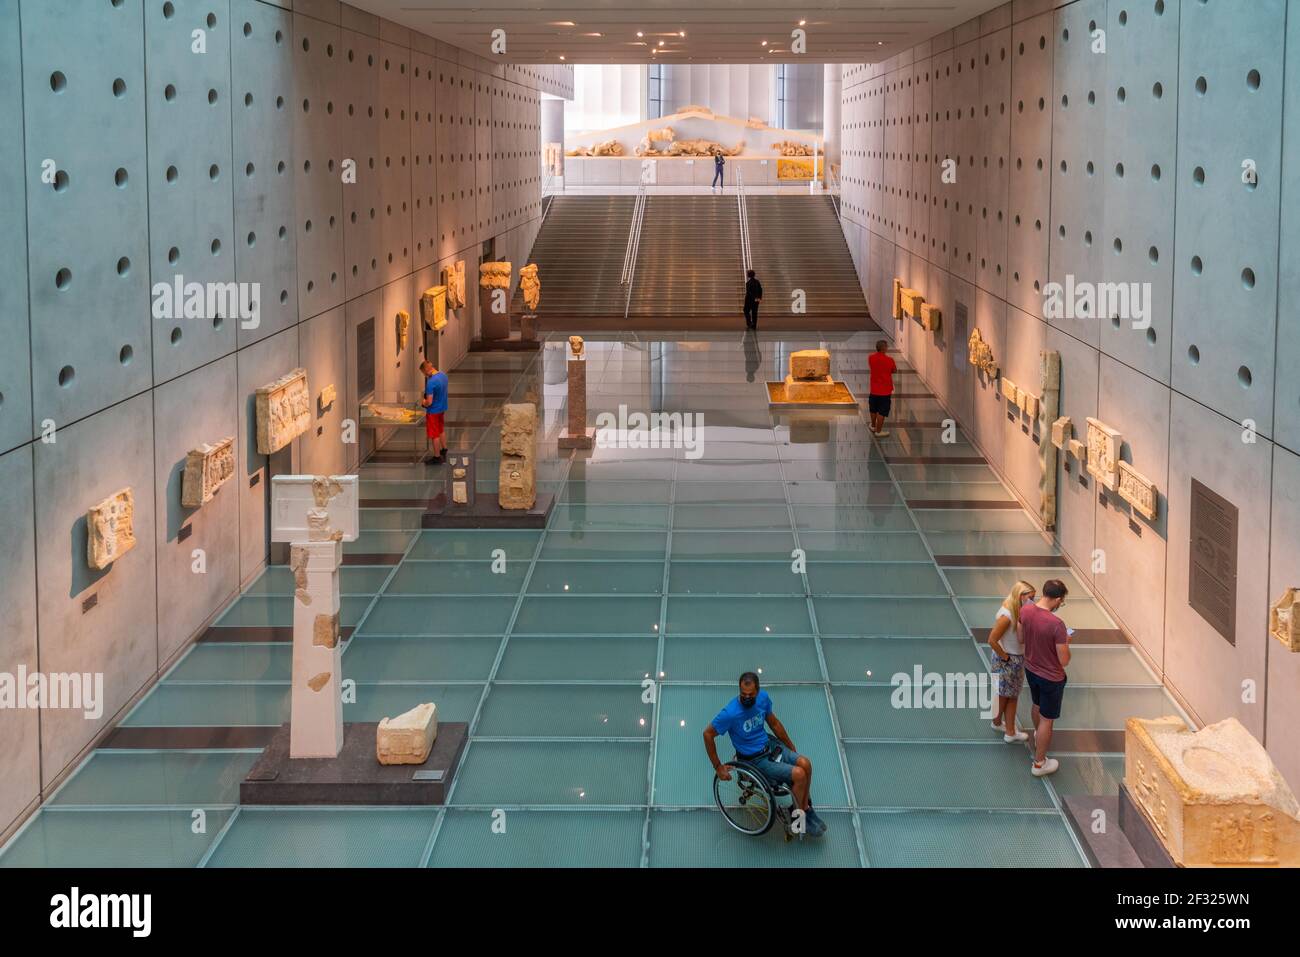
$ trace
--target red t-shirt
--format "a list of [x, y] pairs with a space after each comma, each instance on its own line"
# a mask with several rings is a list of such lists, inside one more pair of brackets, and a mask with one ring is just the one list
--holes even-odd
[[870, 371], [870, 395], [885, 396], [892, 395], [894, 390], [892, 377], [897, 368], [894, 360], [884, 352], [874, 352], [867, 358]]
[[1063, 681], [1067, 675], [1060, 663], [1056, 645], [1069, 643], [1065, 624], [1053, 613], [1042, 609], [1032, 602], [1020, 609], [1019, 635], [1025, 650], [1024, 666], [1030, 671], [1042, 678], [1052, 681]]

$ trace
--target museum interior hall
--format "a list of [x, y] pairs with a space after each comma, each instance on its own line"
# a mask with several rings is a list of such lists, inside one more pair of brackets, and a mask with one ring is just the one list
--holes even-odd
[[1300, 0], [549, 0], [530, 5], [431, 0], [0, 0], [0, 864], [4, 868], [1266, 868], [1300, 863], [1300, 178]]

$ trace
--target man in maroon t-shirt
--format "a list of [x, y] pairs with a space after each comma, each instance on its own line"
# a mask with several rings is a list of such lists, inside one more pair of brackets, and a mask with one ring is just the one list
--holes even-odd
[[887, 354], [888, 342], [882, 338], [876, 342], [876, 351], [868, 359], [870, 374], [869, 397], [870, 428], [873, 433], [882, 437], [890, 435], [883, 428], [885, 419], [891, 411], [893, 388], [893, 375], [896, 370], [896, 362]]
[[1024, 648], [1024, 666], [1033, 704], [1032, 714], [1035, 727], [1035, 756], [1031, 770], [1036, 777], [1054, 773], [1060, 765], [1056, 759], [1045, 757], [1050, 745], [1054, 720], [1059, 718], [1066, 681], [1065, 668], [1070, 660], [1069, 635], [1065, 625], [1055, 613], [1063, 603], [1069, 589], [1059, 580], [1048, 580], [1042, 587], [1038, 601], [1020, 609], [1019, 635]]

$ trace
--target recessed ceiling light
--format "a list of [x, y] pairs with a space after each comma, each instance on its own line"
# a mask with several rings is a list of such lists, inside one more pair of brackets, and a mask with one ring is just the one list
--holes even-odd
[[665, 41], [661, 40], [658, 41], [658, 46], [662, 47], [663, 46]]
[[576, 23], [572, 21], [553, 21], [548, 24], [553, 26], [568, 27], [572, 27], [576, 26]]
[[603, 34], [598, 32], [593, 32], [589, 33], [585, 33], [581, 36], [588, 37], [593, 37], [598, 38], [603, 36]]
[[565, 57], [566, 56], [561, 54], [560, 56], [559, 54], [559, 59], [562, 61], [566, 59]]
[[807, 22], [805, 19], [801, 19], [798, 23], [799, 26], [805, 26]]
[[686, 33], [683, 29], [683, 31], [679, 31], [679, 35], [682, 39], [686, 37]]
[[765, 47], [768, 45], [768, 41], [765, 40], [761, 42], [761, 45]]
[[636, 35], [637, 35], [638, 39], [644, 36], [644, 33], [641, 31], [637, 31]]

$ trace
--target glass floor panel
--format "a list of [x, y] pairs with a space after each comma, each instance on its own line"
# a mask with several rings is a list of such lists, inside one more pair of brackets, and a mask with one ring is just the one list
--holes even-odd
[[[481, 494], [495, 495], [500, 405], [531, 390], [546, 398], [537, 487], [557, 495], [548, 526], [537, 530], [418, 530], [420, 507], [390, 504], [441, 493], [447, 469], [394, 463], [361, 467], [363, 532], [346, 554], [378, 553], [398, 563], [342, 568], [343, 621], [357, 629], [344, 646], [345, 721], [376, 721], [433, 700], [444, 722], [468, 722], [471, 734], [445, 808], [231, 808], [255, 750], [95, 750], [2, 850], [0, 865], [140, 866], [859, 866], [1079, 866], [1084, 863], [1052, 795], [1114, 795], [1123, 756], [1060, 753], [1061, 771], [1046, 783], [1030, 776], [1025, 748], [1003, 745], [961, 682], [986, 672], [987, 649], [972, 640], [965, 624], [986, 628], [1015, 576], [1063, 577], [1073, 590], [1062, 615], [1073, 628], [1113, 629], [1113, 622], [1065, 567], [936, 567], [933, 555], [1056, 555], [1059, 548], [1022, 509], [908, 509], [905, 499], [1012, 500], [987, 464], [886, 462], [885, 455], [974, 455], [970, 442], [942, 443], [939, 429], [901, 426], [948, 416], [932, 398], [897, 401], [894, 434], [882, 444], [870, 436], [861, 417], [835, 416], [827, 442], [791, 442], [791, 419], [771, 414], [761, 377], [750, 383], [735, 336], [698, 333], [647, 344], [632, 336], [590, 336], [590, 409], [690, 409], [709, 417], [701, 450], [607, 448], [558, 456], [553, 439], [563, 424], [563, 387], [545, 387], [538, 356], [469, 356], [453, 374], [454, 392], [500, 391], [501, 397], [456, 400], [455, 434], [478, 454]], [[813, 798], [831, 828], [827, 837], [786, 843], [778, 828], [760, 839], [736, 835], [713, 807], [713, 780], [700, 734], [750, 669], [759, 672], [781, 720], [814, 767]], [[291, 646], [288, 642], [202, 642], [192, 647], [121, 723], [134, 728], [278, 726], [288, 719]], [[1119, 730], [1128, 716], [1180, 713], [1132, 648], [1080, 644], [1071, 665], [1061, 729]], [[221, 611], [220, 626], [291, 625], [293, 579], [286, 566], [273, 566]], [[830, 336], [840, 376], [859, 387], [874, 336]], [[918, 672], [951, 677], [954, 693], [938, 707], [891, 682]], [[821, 346], [822, 334], [761, 343], [774, 375], [789, 348]], [[505, 834], [490, 831], [494, 808], [508, 813]], [[207, 813], [204, 833], [191, 833], [193, 809]], [[924, 391], [920, 378], [908, 376], [902, 391]], [[650, 398], [651, 374], [665, 384]]]

